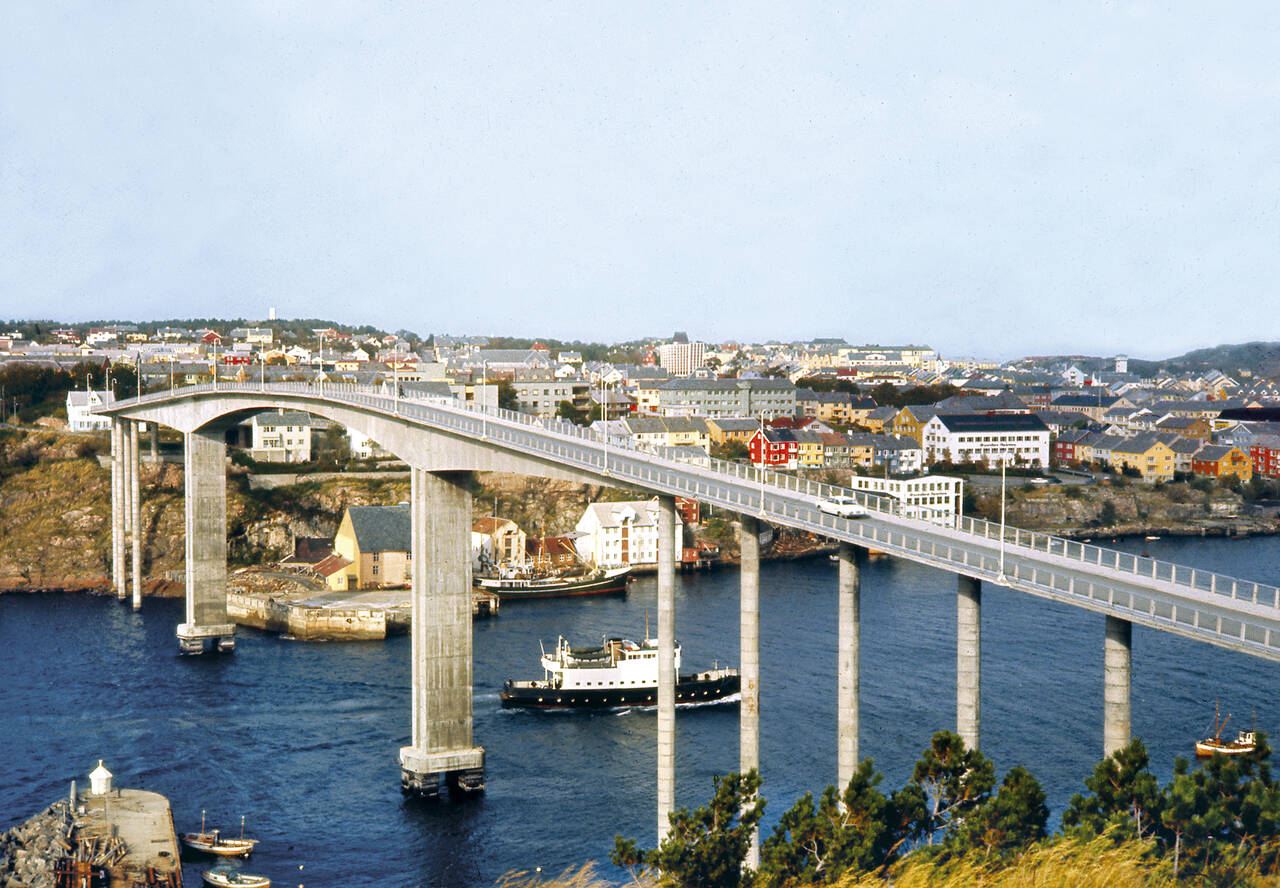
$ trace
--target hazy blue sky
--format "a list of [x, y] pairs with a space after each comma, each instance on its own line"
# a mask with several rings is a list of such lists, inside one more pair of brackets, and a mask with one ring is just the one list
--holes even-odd
[[1005, 356], [1067, 351], [1163, 356], [1201, 345], [1277, 337], [1280, 222], [1280, 7], [1276, 4], [903, 2], [836, 7], [788, 4], [419, 4], [292, 2], [15, 2], [5, 3], [0, 36], [0, 316], [67, 318], [209, 316], [316, 316], [418, 330], [617, 340], [681, 330], [711, 341], [842, 335], [854, 341], [924, 341], [951, 355]]

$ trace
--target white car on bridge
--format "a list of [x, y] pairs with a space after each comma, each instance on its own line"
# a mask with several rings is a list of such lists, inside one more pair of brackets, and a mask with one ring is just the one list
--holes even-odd
[[818, 501], [818, 509], [825, 513], [846, 518], [861, 518], [869, 516], [869, 511], [854, 498], [845, 496], [836, 496], [827, 498]]

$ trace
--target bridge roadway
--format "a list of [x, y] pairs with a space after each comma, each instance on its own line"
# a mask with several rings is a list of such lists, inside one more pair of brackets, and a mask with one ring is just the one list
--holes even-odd
[[[841, 781], [857, 755], [857, 641], [858, 551], [871, 549], [959, 574], [958, 623], [958, 731], [973, 745], [977, 745], [981, 580], [1103, 614], [1106, 618], [1104, 748], [1108, 753], [1127, 741], [1130, 628], [1133, 623], [1280, 662], [1280, 588], [968, 517], [953, 516], [942, 522], [904, 516], [897, 501], [721, 460], [681, 460], [671, 451], [644, 451], [565, 422], [503, 410], [482, 410], [449, 398], [400, 396], [392, 386], [366, 387], [325, 383], [216, 383], [150, 394], [98, 411], [125, 422], [122, 471], [130, 480], [131, 423], [156, 420], [189, 433], [217, 418], [279, 407], [296, 408], [358, 426], [363, 418], [371, 423], [360, 431], [389, 434], [427, 432], [574, 476], [658, 494], [663, 518], [675, 496], [688, 497], [744, 516], [743, 533], [755, 532], [758, 520], [840, 540], [841, 692], [853, 698], [841, 701]], [[748, 742], [746, 722], [756, 720], [758, 653], [744, 644], [744, 767], [754, 762], [756, 741]], [[743, 639], [756, 637], [748, 621], [757, 619], [757, 562], [743, 550]], [[848, 520], [819, 510], [818, 503], [833, 496], [852, 496], [869, 508], [870, 517]], [[664, 825], [664, 783], [673, 773], [659, 737], [659, 830]], [[669, 549], [660, 571], [660, 594], [665, 573], [674, 569]], [[660, 735], [664, 715], [660, 694]], [[128, 504], [136, 513], [137, 496]]]
[[[713, 459], [701, 465], [610, 442], [579, 426], [505, 410], [482, 411], [450, 399], [408, 400], [359, 386], [282, 383], [262, 385], [220, 382], [219, 392], [263, 392], [297, 398], [299, 410], [318, 400], [328, 400], [382, 413], [412, 424], [486, 441], [489, 445], [583, 469], [631, 487], [693, 499], [737, 513], [750, 514], [775, 525], [806, 531], [1032, 594], [1275, 661], [1280, 661], [1280, 588], [1040, 533], [1005, 526], [1003, 568], [1001, 572], [1001, 525], [964, 516], [949, 526], [901, 515], [897, 501], [776, 472]], [[819, 501], [835, 496], [854, 496], [874, 513], [867, 519], [845, 519], [818, 510]], [[145, 396], [140, 403], [213, 394], [211, 384]]]

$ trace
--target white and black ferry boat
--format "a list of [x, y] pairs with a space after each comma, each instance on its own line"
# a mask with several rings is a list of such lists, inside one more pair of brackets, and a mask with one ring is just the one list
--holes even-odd
[[[553, 653], [543, 652], [541, 659], [544, 675], [542, 680], [507, 680], [500, 694], [503, 706], [543, 709], [606, 709], [656, 705], [658, 689], [658, 640], [647, 638], [641, 642], [620, 638], [606, 638], [599, 647], [574, 648], [561, 636]], [[681, 646], [675, 646], [676, 705], [739, 701], [740, 675], [736, 668], [720, 668], [680, 675]]]

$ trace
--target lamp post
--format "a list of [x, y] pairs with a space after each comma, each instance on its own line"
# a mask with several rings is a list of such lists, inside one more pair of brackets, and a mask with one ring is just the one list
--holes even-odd
[[175, 388], [174, 359], [172, 355], [169, 356], [170, 374], [170, 383], [171, 395]]
[[482, 363], [481, 396], [482, 428], [482, 439], [487, 439], [487, 406], [486, 402], [487, 394], [487, 358]]
[[1007, 581], [1004, 570], [1005, 558], [1005, 534], [1006, 502], [1006, 468], [1008, 456], [1007, 450], [1001, 454], [1001, 504], [999, 564], [997, 581], [1002, 583]]
[[765, 515], [765, 477], [764, 473], [767, 460], [767, 448], [768, 442], [765, 429], [764, 415], [762, 411], [760, 422], [760, 455], [761, 457], [758, 476], [760, 497], [760, 513], [762, 517]]

